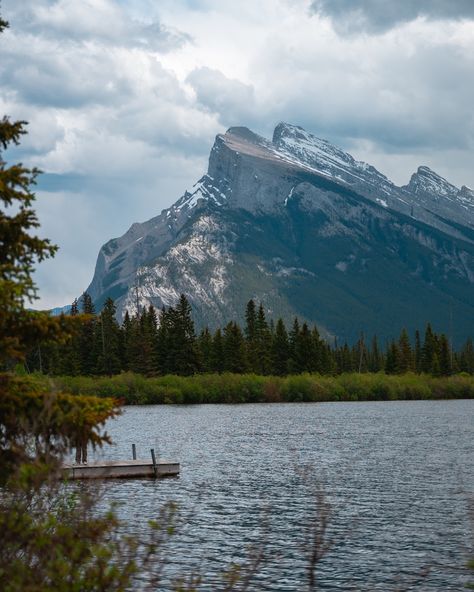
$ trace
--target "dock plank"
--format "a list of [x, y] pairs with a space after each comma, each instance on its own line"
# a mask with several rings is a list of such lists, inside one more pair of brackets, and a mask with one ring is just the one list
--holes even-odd
[[140, 460], [116, 460], [96, 462], [85, 464], [79, 464], [65, 463], [62, 468], [62, 477], [69, 479], [95, 479], [118, 478], [135, 478], [148, 477], [153, 478], [158, 477], [177, 476], [180, 472], [180, 465], [178, 462], [159, 460], [156, 464], [156, 475], [154, 469], [153, 462], [149, 460]]

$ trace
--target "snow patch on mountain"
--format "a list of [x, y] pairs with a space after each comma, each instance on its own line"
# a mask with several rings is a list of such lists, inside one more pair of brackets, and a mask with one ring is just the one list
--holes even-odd
[[200, 203], [200, 199], [204, 202], [212, 202], [220, 207], [226, 202], [227, 198], [226, 194], [217, 186], [213, 183], [214, 179], [210, 175], [206, 174], [194, 185], [191, 192], [187, 191], [184, 194], [170, 209], [166, 215], [181, 212], [181, 210], [190, 210]]
[[[175, 304], [181, 293], [193, 294], [193, 302], [212, 308], [223, 299], [225, 290], [229, 283], [228, 271], [233, 262], [227, 241], [219, 236], [222, 228], [211, 215], [202, 215], [194, 223], [190, 234], [170, 248], [163, 257], [150, 266], [144, 267], [138, 271], [136, 285], [129, 289], [124, 302], [124, 309], [133, 315], [137, 309], [137, 295], [140, 307], [152, 305], [158, 308]], [[206, 269], [205, 282], [202, 273], [202, 269]]]
[[431, 194], [437, 198], [455, 196], [459, 190], [445, 179], [426, 166], [420, 166], [415, 174], [412, 175], [408, 188], [412, 192], [416, 194], [423, 192]]
[[317, 137], [298, 126], [294, 126], [286, 123], [280, 123], [275, 129], [273, 137], [274, 150], [294, 162], [305, 166], [316, 172], [345, 183], [355, 181], [377, 185], [384, 193], [390, 193], [395, 186], [387, 177], [365, 162], [355, 160], [351, 155], [338, 148], [326, 140]]

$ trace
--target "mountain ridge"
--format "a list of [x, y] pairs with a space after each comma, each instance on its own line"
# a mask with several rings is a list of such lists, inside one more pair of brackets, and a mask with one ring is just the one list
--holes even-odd
[[[398, 187], [371, 165], [356, 160], [350, 154], [296, 126], [281, 122], [276, 127], [271, 141], [243, 127], [234, 127], [217, 136], [210, 153], [208, 171], [172, 205], [147, 222], [132, 225], [122, 237], [108, 241], [100, 251], [89, 293], [99, 305], [108, 295], [117, 300], [119, 316], [150, 304], [157, 306], [172, 305], [183, 291], [189, 296], [195, 310], [198, 325], [224, 323], [252, 296], [263, 300], [272, 312], [289, 318], [297, 314], [322, 326], [328, 335], [355, 335], [355, 330], [344, 331], [344, 318], [331, 319], [329, 302], [320, 302], [321, 315], [303, 302], [304, 298], [295, 287], [302, 283], [318, 299], [331, 299], [331, 289], [342, 306], [353, 299], [350, 294], [356, 290], [358, 299], [376, 300], [375, 295], [365, 294], [357, 276], [351, 274], [363, 259], [385, 265], [377, 249], [390, 261], [391, 250], [400, 251], [400, 244], [414, 252], [406, 261], [402, 253], [390, 273], [397, 278], [399, 294], [416, 276], [419, 293], [430, 299], [430, 291], [443, 307], [454, 297], [464, 314], [472, 312], [470, 305], [474, 272], [474, 193], [466, 187], [457, 188], [427, 167], [420, 166], [406, 186]], [[287, 253], [273, 232], [286, 232], [282, 222], [292, 231], [287, 240], [292, 247]], [[248, 233], [248, 244], [260, 244], [258, 252], [246, 253], [242, 238]], [[366, 330], [376, 329], [380, 322], [371, 321], [373, 312], [360, 312], [368, 317]], [[456, 297], [448, 284], [459, 280], [462, 285]], [[390, 297], [385, 307], [389, 311], [396, 305]], [[385, 240], [392, 232], [394, 245]], [[273, 256], [266, 243], [275, 245]], [[369, 281], [372, 291], [380, 289]], [[263, 233], [263, 243], [255, 234]], [[306, 263], [307, 252], [313, 254]], [[292, 299], [302, 304], [293, 306]], [[283, 263], [273, 262], [280, 257]]]

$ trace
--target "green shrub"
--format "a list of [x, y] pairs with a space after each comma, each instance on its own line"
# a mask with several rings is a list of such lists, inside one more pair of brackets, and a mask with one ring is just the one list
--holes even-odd
[[67, 376], [51, 378], [38, 374], [30, 375], [28, 379], [38, 384], [77, 394], [95, 395], [101, 397], [112, 397], [123, 400], [127, 404], [180, 404], [225, 403], [229, 404], [271, 402], [367, 401], [474, 398], [474, 377], [464, 374], [447, 377], [435, 377], [410, 373], [402, 375], [368, 374], [346, 374], [338, 376], [322, 376], [315, 374], [292, 375], [283, 378], [250, 374], [208, 374], [189, 376], [170, 375], [155, 377], [147, 377], [131, 373], [123, 373], [112, 377]]

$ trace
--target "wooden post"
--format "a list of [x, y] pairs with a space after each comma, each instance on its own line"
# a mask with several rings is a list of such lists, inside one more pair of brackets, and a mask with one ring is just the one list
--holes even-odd
[[155, 478], [158, 477], [158, 470], [155, 456], [155, 452], [154, 449], [151, 449], [151, 453]]
[[133, 442], [132, 447], [132, 456], [133, 460], [136, 460], [137, 456], [136, 458], [136, 446]]

